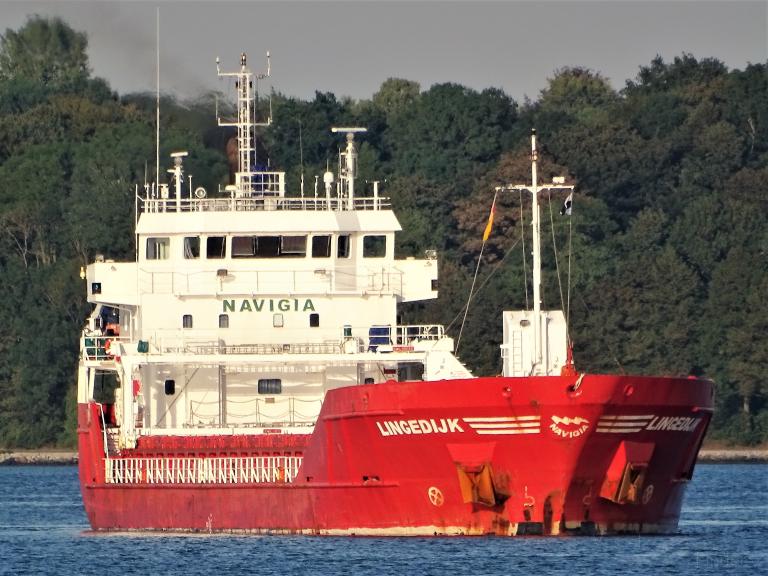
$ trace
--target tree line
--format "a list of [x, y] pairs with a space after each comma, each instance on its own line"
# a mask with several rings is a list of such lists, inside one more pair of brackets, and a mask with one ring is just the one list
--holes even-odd
[[[597, 72], [577, 67], [558, 70], [535, 101], [518, 102], [494, 87], [479, 91], [448, 82], [423, 89], [416, 81], [388, 78], [370, 99], [354, 100], [320, 92], [308, 100], [272, 93], [273, 124], [260, 132], [258, 154], [287, 172], [288, 190], [298, 191], [303, 175], [308, 195], [329, 161], [335, 162], [340, 143], [329, 127], [350, 124], [368, 127], [359, 149], [360, 182], [380, 180], [403, 226], [395, 247], [399, 256], [418, 256], [428, 249], [439, 250], [440, 300], [403, 307], [402, 322], [441, 322], [457, 336], [496, 186], [530, 181], [529, 132], [536, 127], [541, 150], [540, 177], [564, 175], [577, 184], [571, 216], [560, 216], [561, 196], [544, 202], [545, 307], [567, 309], [577, 368], [585, 371], [708, 376], [716, 382], [716, 410], [711, 437], [750, 445], [768, 440], [768, 386], [760, 368], [768, 362], [768, 78], [765, 62], [732, 71], [720, 62], [684, 54], [668, 62], [656, 57], [619, 91]], [[88, 65], [86, 36], [56, 18], [32, 17], [19, 31], [7, 30], [0, 42], [0, 288], [0, 447], [74, 445], [76, 403], [75, 388], [79, 333], [89, 310], [79, 272], [98, 253], [117, 260], [134, 258], [134, 185], [154, 176], [154, 96], [146, 94], [116, 94], [103, 79], [93, 77]], [[501, 310], [530, 306], [530, 251], [529, 197], [507, 192], [499, 195], [492, 234], [483, 250], [483, 259], [458, 354], [479, 375], [500, 372]], [[163, 96], [161, 158], [178, 149], [188, 150], [187, 171], [209, 191], [229, 182], [226, 145], [231, 134], [216, 128], [212, 93], [190, 103]]]

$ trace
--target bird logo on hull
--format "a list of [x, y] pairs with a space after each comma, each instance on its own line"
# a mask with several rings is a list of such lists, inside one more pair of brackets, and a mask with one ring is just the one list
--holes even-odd
[[552, 422], [549, 427], [552, 432], [559, 437], [568, 439], [577, 438], [584, 434], [589, 427], [590, 422], [586, 419], [580, 416], [572, 417], [551, 415]]

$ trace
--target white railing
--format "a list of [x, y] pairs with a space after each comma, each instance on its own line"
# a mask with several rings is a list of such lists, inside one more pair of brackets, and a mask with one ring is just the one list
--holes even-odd
[[428, 324], [430, 325], [398, 325], [396, 328], [396, 345], [403, 346], [409, 345], [415, 341], [432, 340], [441, 340], [444, 336], [444, 329], [443, 325]]
[[141, 485], [164, 484], [184, 485], [195, 484], [261, 484], [268, 483], [277, 484], [292, 483], [297, 476], [302, 460], [301, 456], [270, 456], [266, 457], [184, 457], [110, 458], [105, 459], [105, 478], [107, 484], [134, 484]]
[[[285, 192], [285, 172], [254, 172], [240, 175], [240, 186], [248, 193], [266, 196], [284, 196]], [[233, 196], [237, 197], [236, 191]]]
[[296, 210], [315, 211], [382, 210], [391, 208], [389, 199], [385, 197], [361, 197], [355, 198], [351, 205], [348, 199], [341, 199], [278, 197], [265, 195], [264, 196], [221, 198], [182, 198], [177, 200], [173, 198], [164, 199], [160, 198], [137, 198], [139, 211], [144, 213], [189, 212], [230, 212], [253, 211]]
[[156, 330], [147, 335], [151, 350], [155, 353], [170, 354], [214, 355], [219, 354], [234, 356], [241, 355], [309, 354], [326, 355], [333, 355], [343, 353], [343, 347], [341, 341], [337, 340], [321, 342], [303, 342], [259, 344], [225, 344], [221, 339], [217, 338], [221, 334], [211, 330], [200, 330], [169, 329], [165, 330]]
[[[153, 353], [209, 355], [219, 354], [234, 355], [316, 354], [321, 355], [341, 354], [344, 350], [342, 340], [319, 342], [305, 342], [258, 344], [226, 344], [218, 338], [219, 333], [211, 330], [159, 330], [145, 336]], [[135, 350], [131, 338], [110, 336], [84, 336], [81, 340], [84, 361], [109, 361], [119, 354], [119, 345], [124, 344]], [[398, 325], [393, 340], [394, 346], [408, 346], [417, 341], [440, 341], [445, 335], [443, 325], [427, 324], [425, 325]], [[365, 350], [365, 341], [361, 341], [359, 352]], [[357, 331], [364, 331], [367, 327], [356, 326]], [[502, 346], [503, 356], [507, 353]]]
[[[249, 344], [227, 345], [214, 343], [206, 344], [189, 344], [184, 347], [184, 352], [190, 352], [199, 355], [224, 354], [254, 354], [258, 355], [271, 354], [340, 354], [343, 346], [338, 342], [326, 342], [324, 343], [302, 343], [268, 344]], [[177, 351], [165, 349], [163, 351]]]
[[83, 359], [87, 361], [113, 361], [114, 357], [120, 355], [120, 344], [130, 342], [130, 338], [113, 336], [97, 336], [84, 336], [81, 343], [83, 354]]
[[[234, 355], [267, 355], [284, 354], [288, 355], [305, 354], [330, 355], [341, 354], [345, 349], [341, 340], [318, 342], [305, 342], [258, 344], [226, 344], [218, 338], [219, 332], [208, 330], [157, 330], [145, 336], [149, 342], [152, 353], [210, 355], [219, 354]], [[129, 345], [130, 350], [135, 349], [130, 338], [94, 336], [83, 336], [81, 340], [84, 361], [112, 361], [115, 354], [119, 355], [119, 344]], [[408, 346], [417, 341], [440, 341], [445, 335], [443, 325], [427, 324], [425, 325], [398, 325], [393, 340], [394, 346]], [[366, 339], [362, 339], [358, 351], [364, 352]], [[356, 326], [357, 331], [364, 331], [367, 327]]]

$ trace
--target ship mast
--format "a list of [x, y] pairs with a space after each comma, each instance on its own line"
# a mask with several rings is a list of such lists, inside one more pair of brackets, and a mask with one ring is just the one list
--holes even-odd
[[574, 185], [564, 185], [565, 180], [563, 176], [553, 177], [552, 183], [539, 186], [538, 181], [537, 169], [538, 153], [536, 145], [536, 132], [534, 128], [531, 133], [531, 164], [532, 182], [530, 186], [521, 184], [509, 185], [503, 188], [510, 190], [525, 190], [531, 193], [532, 199], [532, 217], [531, 221], [533, 241], [533, 312], [534, 334], [533, 374], [540, 374], [546, 371], [543, 360], [544, 340], [544, 328], [542, 324], [543, 316], [541, 310], [541, 241], [539, 197], [539, 193], [545, 191], [573, 191]]
[[235, 87], [237, 94], [237, 116], [236, 121], [223, 121], [217, 117], [218, 125], [222, 127], [237, 127], [238, 169], [235, 175], [235, 183], [236, 191], [239, 196], [252, 196], [257, 189], [254, 185], [256, 176], [255, 155], [255, 128], [259, 126], [269, 126], [272, 121], [270, 103], [270, 115], [266, 122], [258, 124], [255, 120], [255, 100], [256, 94], [253, 83], [254, 75], [257, 80], [268, 78], [271, 72], [269, 51], [267, 54], [267, 69], [265, 73], [255, 75], [246, 67], [247, 60], [245, 52], [241, 54], [241, 66], [238, 72], [221, 72], [219, 59], [216, 60], [218, 77], [235, 77]]

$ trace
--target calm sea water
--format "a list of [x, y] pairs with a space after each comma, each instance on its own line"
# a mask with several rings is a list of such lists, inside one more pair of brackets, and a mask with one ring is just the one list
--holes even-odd
[[355, 538], [206, 535], [107, 535], [91, 533], [81, 504], [76, 467], [0, 467], [0, 574], [91, 574], [95, 575], [212, 574], [249, 574], [264, 575], [315, 574], [396, 575], [532, 574], [605, 575], [622, 574], [676, 575], [731, 574], [768, 574], [768, 465], [699, 465], [688, 491], [678, 535], [661, 537], [545, 538]]

